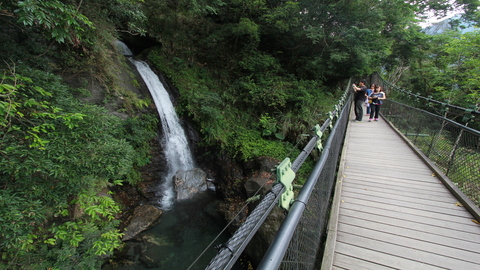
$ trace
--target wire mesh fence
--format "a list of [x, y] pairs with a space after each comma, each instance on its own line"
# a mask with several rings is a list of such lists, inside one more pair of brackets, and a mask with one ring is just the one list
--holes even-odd
[[472, 122], [472, 119], [476, 119], [480, 118], [479, 104], [463, 107], [452, 104], [447, 100], [442, 101], [433, 99], [432, 96], [423, 96], [419, 93], [416, 93], [410, 89], [404, 89], [392, 84], [377, 73], [372, 75], [372, 83], [383, 86], [387, 94], [388, 99], [392, 100], [436, 114], [452, 120], [461, 124], [469, 123], [473, 129], [480, 130], [480, 121]]
[[383, 116], [391, 122], [441, 170], [477, 207], [480, 207], [480, 132], [441, 116], [391, 100], [387, 100], [382, 107]]

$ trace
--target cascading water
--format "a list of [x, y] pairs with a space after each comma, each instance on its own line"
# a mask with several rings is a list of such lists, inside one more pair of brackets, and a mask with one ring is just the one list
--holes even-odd
[[[115, 263], [104, 269], [129, 270], [145, 270], [154, 268], [160, 270], [183, 269], [203, 269], [216, 254], [216, 250], [211, 248], [204, 249], [212, 244], [216, 245], [226, 242], [230, 236], [223, 230], [225, 225], [222, 221], [222, 217], [214, 211], [216, 197], [210, 193], [205, 192], [198, 195], [192, 200], [182, 200], [177, 202], [174, 209], [164, 212], [160, 218], [160, 222], [152, 228], [143, 232], [137, 237], [143, 241], [127, 241], [124, 250], [130, 250], [124, 258], [128, 263], [123, 264]], [[145, 62], [128, 59], [134, 64], [147, 85], [157, 108], [162, 124], [164, 132], [163, 144], [168, 165], [168, 173], [162, 188], [165, 194], [160, 203], [163, 210], [172, 208], [174, 200], [174, 193], [172, 177], [179, 169], [190, 170], [195, 166], [189, 149], [187, 140], [168, 94], [158, 77]], [[132, 51], [123, 43], [118, 40], [117, 45], [120, 52], [127, 56], [132, 56]], [[245, 270], [247, 268], [237, 266], [231, 269]], [[202, 255], [197, 261], [197, 256]]]
[[165, 147], [165, 154], [167, 161], [168, 170], [166, 178], [163, 185], [163, 196], [161, 200], [161, 208], [165, 210], [171, 209], [175, 196], [172, 178], [178, 170], [182, 170], [186, 171], [194, 168], [194, 164], [185, 133], [181, 125], [168, 93], [159, 78], [151, 69], [146, 62], [130, 59], [135, 65], [146, 84], [151, 94], [158, 111], [161, 121], [164, 134], [163, 140]]
[[[129, 59], [136, 67], [147, 86], [155, 103], [162, 125], [164, 133], [163, 141], [166, 160], [168, 168], [167, 173], [162, 188], [163, 195], [160, 204], [163, 210], [171, 209], [175, 196], [172, 178], [178, 170], [188, 171], [194, 168], [194, 163], [184, 131], [177, 116], [169, 95], [163, 84], [158, 77], [151, 69], [146, 62], [134, 60], [129, 57]], [[120, 52], [127, 56], [132, 56], [133, 54], [126, 44], [117, 39], [116, 45]]]
[[131, 50], [130, 50], [126, 44], [118, 40], [117, 39], [115, 44], [120, 52], [124, 55], [127, 56], [132, 56], [133, 54]]

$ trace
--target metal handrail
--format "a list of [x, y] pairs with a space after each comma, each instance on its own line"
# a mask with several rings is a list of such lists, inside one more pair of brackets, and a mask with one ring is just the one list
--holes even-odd
[[[227, 242], [221, 246], [217, 254], [210, 262], [206, 269], [209, 270], [231, 269], [240, 255], [276, 204], [278, 204], [279, 196], [286, 188], [281, 184], [277, 182], [262, 200]], [[329, 118], [326, 118], [319, 130], [321, 134], [329, 128], [333, 128], [334, 117], [338, 115], [343, 108], [347, 107], [350, 94], [350, 84], [351, 80], [349, 80], [346, 88], [341, 98], [335, 106], [333, 111], [329, 113]], [[299, 155], [292, 164], [292, 171], [297, 172], [308, 156], [321, 139], [318, 135], [314, 135]]]
[[[292, 237], [302, 216], [313, 190], [329, 156], [331, 147], [332, 141], [335, 136], [344, 136], [344, 134], [338, 134], [339, 129], [337, 125], [346, 124], [337, 120], [336, 124], [327, 140], [325, 147], [319, 160], [316, 164], [312, 172], [305, 183], [298, 196], [298, 197], [293, 204], [287, 216], [283, 222], [274, 240], [256, 270], [267, 270], [278, 269], [286, 252]], [[339, 118], [345, 117], [342, 115], [348, 115], [350, 107], [345, 105]]]

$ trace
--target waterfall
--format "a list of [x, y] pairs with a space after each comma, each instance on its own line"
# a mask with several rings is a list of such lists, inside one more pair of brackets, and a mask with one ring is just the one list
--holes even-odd
[[[173, 203], [177, 197], [175, 191], [172, 177], [176, 174], [179, 169], [192, 172], [195, 165], [189, 149], [188, 142], [175, 111], [169, 95], [158, 77], [145, 62], [132, 60], [132, 53], [125, 44], [119, 41], [116, 44], [120, 53], [123, 53], [136, 68], [147, 86], [156, 105], [163, 129], [162, 145], [164, 149], [167, 166], [167, 174], [155, 191], [161, 190], [163, 193], [159, 202], [163, 210], [173, 209], [162, 213], [161, 222], [141, 234], [149, 241], [126, 241], [124, 249], [126, 255], [117, 257], [113, 262], [105, 266], [110, 269], [150, 269], [155, 265], [155, 269], [200, 269], [199, 266], [208, 264], [211, 258], [216, 255], [216, 250], [211, 248], [203, 250], [206, 246], [219, 245], [226, 242], [230, 236], [224, 229], [224, 224], [218, 221], [224, 217], [214, 211], [204, 211], [216, 205], [217, 198], [208, 192], [197, 193], [194, 200], [178, 200], [173, 208]], [[189, 178], [181, 178], [187, 183], [196, 182]], [[121, 263], [124, 259], [128, 259], [128, 265]], [[196, 254], [201, 254], [205, 256], [195, 258]], [[235, 265], [232, 269], [244, 269]], [[130, 253], [131, 249], [135, 251], [133, 257]], [[148, 258], [148, 264], [145, 260], [141, 258]]]
[[133, 54], [131, 50], [130, 50], [126, 44], [116, 39], [115, 44], [120, 52], [124, 55], [127, 56], [132, 56]]
[[163, 142], [165, 146], [165, 156], [167, 161], [168, 171], [162, 187], [163, 195], [160, 203], [162, 209], [167, 210], [171, 208], [175, 199], [175, 193], [172, 178], [178, 170], [182, 170], [186, 171], [194, 168], [194, 164], [185, 133], [181, 125], [168, 93], [159, 78], [151, 69], [147, 63], [130, 59], [134, 64], [145, 82], [150, 92], [158, 111], [164, 133]]

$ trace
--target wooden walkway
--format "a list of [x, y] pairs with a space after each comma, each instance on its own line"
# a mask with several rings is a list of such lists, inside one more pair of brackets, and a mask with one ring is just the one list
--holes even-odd
[[336, 190], [329, 227], [328, 237], [322, 266], [322, 270], [337, 269], [406, 269], [410, 270], [423, 269], [459, 269], [463, 270], [480, 269], [480, 225], [474, 222], [472, 217], [457, 201], [419, 157], [383, 119], [378, 122], [368, 122], [368, 118], [364, 117], [364, 121], [360, 123], [349, 122], [339, 173], [339, 180]]

